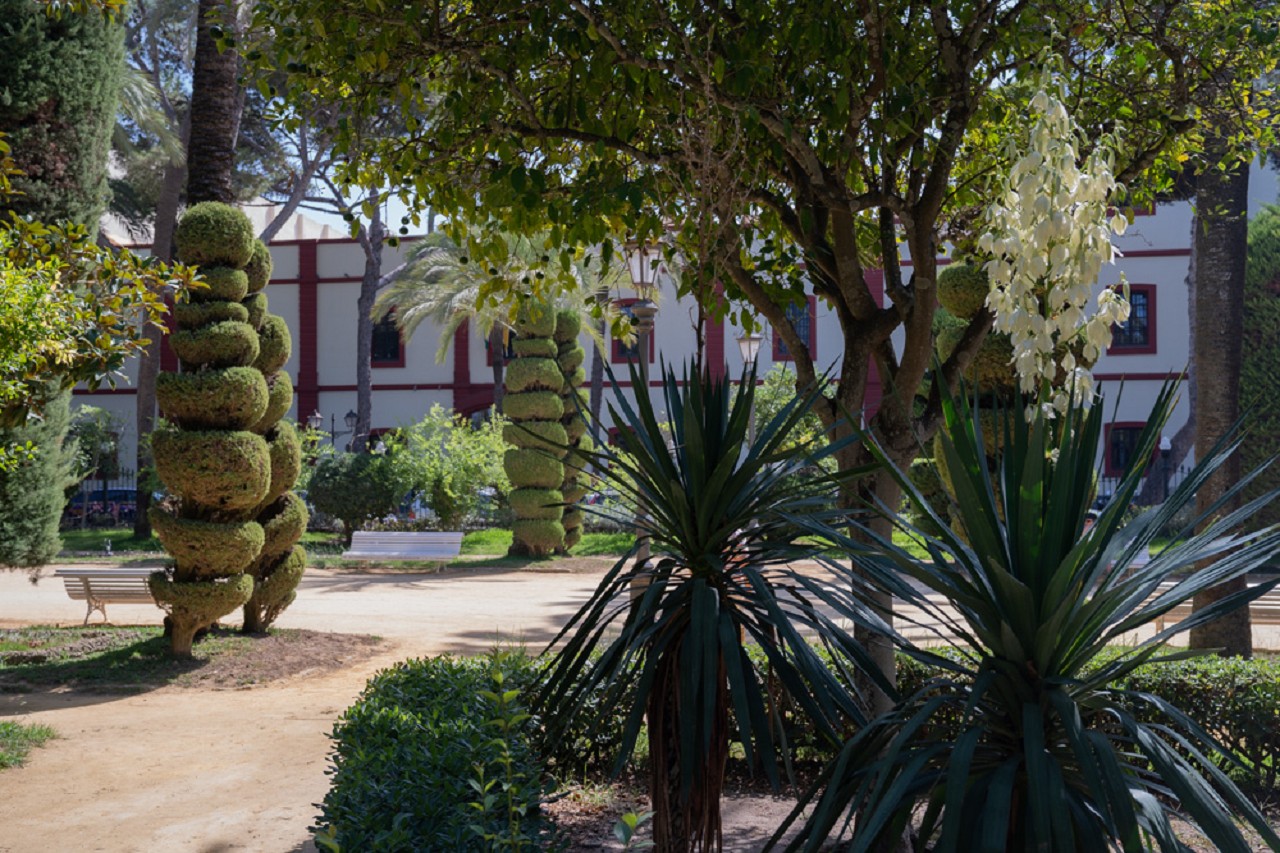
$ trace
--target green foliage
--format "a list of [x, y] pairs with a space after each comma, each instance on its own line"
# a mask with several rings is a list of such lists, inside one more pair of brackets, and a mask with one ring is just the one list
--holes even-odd
[[32, 748], [40, 746], [57, 735], [51, 727], [40, 724], [27, 724], [12, 720], [0, 721], [0, 770], [22, 766], [28, 753]]
[[517, 851], [544, 849], [538, 837], [542, 828], [537, 820], [544, 789], [542, 780], [531, 774], [526, 755], [526, 733], [531, 716], [520, 701], [521, 689], [506, 689], [504, 674], [499, 670], [492, 674], [493, 690], [482, 691], [482, 697], [491, 703], [494, 716], [487, 722], [493, 733], [493, 743], [498, 753], [488, 761], [475, 764], [476, 775], [468, 781], [479, 799], [470, 803], [477, 813], [471, 829], [485, 849]]
[[150, 509], [149, 516], [156, 535], [175, 562], [177, 570], [181, 577], [202, 580], [243, 573], [258, 557], [264, 545], [264, 529], [255, 521], [232, 523], [216, 523], [194, 519], [180, 518], [161, 506]]
[[247, 602], [252, 594], [254, 582], [251, 576], [243, 574], [207, 581], [185, 582], [175, 581], [164, 571], [157, 571], [150, 576], [148, 586], [158, 605], [167, 612], [175, 623], [186, 625], [204, 626], [232, 612]]
[[201, 202], [187, 209], [178, 224], [175, 236], [178, 257], [185, 263], [202, 267], [224, 266], [242, 269], [252, 260], [256, 239], [251, 222], [243, 212], [233, 206], [217, 202]]
[[0, 466], [0, 566], [31, 568], [44, 565], [56, 556], [61, 546], [58, 525], [65, 502], [64, 489], [74, 481], [71, 475], [75, 448], [64, 443], [69, 425], [69, 393], [54, 396], [46, 405], [43, 418], [14, 429], [0, 429], [0, 447], [32, 445], [33, 449], [31, 456], [6, 469]]
[[[918, 608], [962, 641], [957, 654], [942, 655], [899, 641], [913, 657], [941, 671], [853, 736], [824, 774], [825, 795], [794, 845], [816, 848], [851, 809], [865, 816], [854, 827], [853, 845], [868, 848], [898, 840], [908, 823], [919, 822], [921, 844], [944, 849], [984, 849], [993, 838], [1005, 849], [1076, 850], [1154, 845], [1163, 850], [1183, 850], [1169, 822], [1173, 812], [1195, 823], [1218, 850], [1248, 850], [1231, 814], [1253, 826], [1270, 846], [1280, 845], [1280, 837], [1217, 766], [1222, 748], [1177, 704], [1122, 684], [1142, 667], [1199, 655], [1166, 649], [1168, 639], [1246, 602], [1248, 594], [1228, 596], [1146, 639], [1103, 654], [1205, 589], [1244, 574], [1280, 552], [1280, 530], [1236, 534], [1258, 504], [1228, 510], [1249, 479], [1234, 484], [1204, 514], [1213, 521], [1178, 532], [1178, 543], [1136, 567], [1133, 561], [1230, 453], [1233, 435], [1211, 450], [1165, 502], [1126, 521], [1125, 515], [1174, 402], [1175, 384], [1163, 390], [1113, 498], [1089, 532], [1082, 529], [1093, 498], [1093, 470], [1103, 432], [1104, 407], [1073, 409], [1049, 421], [1040, 409], [1029, 425], [1020, 405], [1001, 411], [996, 424], [1006, 437], [993, 472], [982, 436], [982, 417], [962, 400], [944, 399], [945, 428], [940, 434], [964, 538], [940, 525], [923, 561], [856, 524], [856, 541], [820, 524], [805, 525], [837, 544], [878, 588]], [[880, 462], [923, 515], [931, 510], [909, 479], [873, 447]]]
[[554, 341], [562, 347], [567, 344], [575, 344], [582, 330], [581, 314], [572, 308], [559, 308], [555, 314], [555, 326], [553, 336]]
[[951, 263], [938, 274], [938, 299], [941, 307], [955, 317], [967, 322], [973, 318], [984, 306], [989, 289], [989, 282], [986, 274], [979, 265], [968, 263]]
[[505, 442], [517, 448], [536, 448], [558, 454], [563, 453], [568, 445], [569, 438], [564, 426], [556, 421], [528, 421], [521, 423], [508, 423], [503, 428], [502, 437]]
[[268, 389], [268, 402], [267, 407], [260, 420], [251, 427], [253, 432], [264, 433], [280, 422], [293, 403], [294, 391], [291, 378], [287, 372], [279, 371], [266, 377]]
[[163, 372], [157, 379], [156, 394], [161, 415], [180, 427], [195, 429], [217, 429], [240, 430], [254, 426], [266, 414], [269, 396], [267, 384], [260, 372], [250, 367], [241, 366], [217, 370], [179, 373]]
[[[1249, 222], [1249, 237], [1245, 284], [1244, 339], [1240, 379], [1241, 400], [1249, 409], [1249, 431], [1245, 434], [1241, 447], [1241, 465], [1246, 470], [1257, 468], [1280, 451], [1280, 408], [1273, 404], [1280, 396], [1280, 372], [1275, 368], [1280, 362], [1280, 244], [1280, 208], [1270, 207]], [[1273, 466], [1261, 474], [1246, 494], [1252, 498], [1280, 485], [1280, 472]], [[1262, 526], [1280, 522], [1280, 508], [1273, 504], [1259, 511], [1253, 523]]]
[[558, 458], [543, 450], [527, 449], [508, 449], [503, 455], [503, 466], [513, 487], [520, 488], [535, 488], [552, 489], [559, 488], [564, 478], [564, 465]]
[[23, 173], [12, 182], [19, 195], [0, 199], [0, 210], [10, 210], [36, 221], [95, 227], [108, 199], [106, 159], [124, 67], [123, 26], [101, 14], [68, 14], [50, 18], [38, 4], [27, 0], [3, 0], [0, 4], [0, 80], [4, 81], [4, 97], [0, 101], [0, 132], [9, 136], [16, 165]]
[[212, 302], [240, 302], [248, 293], [248, 275], [242, 270], [234, 267], [205, 265], [199, 267], [200, 278], [205, 282], [206, 287], [192, 294], [192, 300], [197, 303]]
[[564, 384], [564, 377], [555, 359], [545, 358], [524, 357], [513, 359], [508, 362], [504, 376], [505, 389], [509, 393], [518, 393], [534, 391], [546, 391], [559, 392]]
[[170, 344], [185, 369], [194, 370], [201, 368], [220, 368], [252, 365], [259, 354], [259, 343], [258, 336], [253, 327], [246, 323], [231, 321], [223, 321], [195, 329], [175, 331], [170, 337]]
[[512, 551], [517, 554], [526, 554], [534, 556], [544, 556], [562, 549], [565, 537], [565, 527], [559, 519], [539, 518], [518, 518], [512, 522], [513, 545]]
[[265, 374], [273, 374], [282, 368], [290, 356], [292, 344], [291, 337], [287, 324], [281, 316], [267, 313], [258, 329], [260, 344], [260, 353], [252, 364]]
[[273, 269], [273, 262], [268, 247], [259, 239], [255, 239], [251, 258], [244, 268], [248, 281], [248, 293], [255, 294], [264, 289], [269, 282]]
[[535, 420], [558, 421], [564, 414], [564, 405], [559, 394], [551, 391], [534, 391], [519, 393], [506, 393], [503, 398], [503, 414], [517, 423]]
[[294, 487], [301, 466], [301, 446], [300, 439], [292, 423], [285, 421], [281, 421], [264, 436], [269, 448], [271, 471], [271, 485], [261, 503], [271, 503]]
[[252, 595], [245, 604], [245, 632], [266, 630], [296, 598], [296, 589], [305, 571], [306, 563], [306, 552], [300, 545], [294, 545], [288, 553], [269, 562], [260, 562], [252, 568], [255, 579]]
[[514, 326], [518, 336], [525, 338], [553, 338], [556, 328], [557, 319], [555, 310], [546, 305], [535, 302], [525, 302], [519, 310], [515, 319]]
[[536, 806], [543, 773], [529, 738], [534, 727], [528, 719], [510, 719], [500, 732], [491, 723], [496, 711], [490, 690], [495, 673], [502, 673], [502, 686], [508, 690], [525, 690], [537, 673], [531, 661], [520, 653], [495, 653], [485, 658], [409, 660], [375, 674], [355, 703], [335, 722], [332, 784], [320, 807], [316, 831], [325, 832], [344, 850], [488, 850], [471, 827], [480, 820], [480, 835], [512, 834], [511, 813], [506, 809], [476, 810], [472, 804], [477, 794], [471, 783], [478, 767], [501, 767], [504, 776], [519, 778], [529, 796], [517, 817], [519, 833], [531, 839], [545, 839], [547, 828]]
[[291, 550], [294, 544], [298, 542], [305, 532], [309, 516], [305, 502], [294, 492], [286, 492], [258, 514], [257, 519], [264, 532], [264, 540], [261, 550], [260, 560], [277, 560]]
[[157, 473], [169, 491], [183, 498], [185, 515], [187, 501], [191, 503], [190, 512], [233, 512], [251, 509], [261, 503], [271, 484], [271, 458], [267, 443], [261, 436], [245, 431], [183, 431], [171, 427], [155, 431], [152, 439]]
[[521, 488], [509, 492], [508, 501], [518, 519], [545, 519], [560, 521], [564, 513], [563, 503], [564, 498], [561, 492], [555, 489]]
[[226, 320], [241, 322], [249, 322], [249, 312], [244, 306], [236, 302], [216, 301], [214, 302], [190, 302], [180, 303], [174, 306], [174, 318], [178, 329], [192, 329]]
[[560, 349], [554, 340], [546, 338], [517, 338], [511, 342], [512, 352], [519, 358], [556, 358]]
[[266, 294], [261, 292], [250, 295], [240, 303], [248, 310], [248, 323], [256, 329], [261, 327], [268, 313], [268, 299]]
[[409, 487], [424, 493], [441, 530], [458, 530], [479, 508], [483, 489], [490, 488], [500, 495], [509, 491], [510, 485], [502, 466], [503, 436], [510, 426], [501, 416], [494, 413], [476, 428], [472, 428], [470, 420], [434, 404], [421, 421], [399, 432], [395, 456], [396, 464], [404, 474]]
[[343, 453], [331, 456], [318, 462], [308, 484], [308, 500], [318, 511], [342, 521], [344, 528], [344, 544], [349, 545], [352, 533], [368, 519], [381, 517], [394, 511], [410, 486], [404, 471], [398, 466], [393, 454]]
[[68, 434], [68, 446], [75, 446], [74, 481], [81, 482], [87, 479], [110, 480], [120, 475], [119, 437], [123, 424], [109, 411], [93, 406], [77, 406]]

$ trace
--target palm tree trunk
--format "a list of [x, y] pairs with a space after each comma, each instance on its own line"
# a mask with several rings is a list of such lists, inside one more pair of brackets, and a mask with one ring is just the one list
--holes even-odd
[[[600, 433], [601, 428], [600, 419], [602, 407], [604, 375], [605, 371], [604, 352], [601, 344], [592, 348], [592, 357], [589, 398], [590, 424], [596, 443], [603, 443], [603, 437]], [[608, 331], [606, 320], [603, 313], [598, 323], [599, 340], [604, 343]], [[609, 294], [607, 288], [597, 291], [596, 298], [603, 305]]]
[[[1202, 460], [1239, 417], [1239, 382], [1241, 369], [1245, 263], [1247, 250], [1247, 206], [1250, 163], [1242, 158], [1224, 171], [1208, 165], [1197, 177], [1196, 225], [1193, 238], [1191, 267], [1195, 285], [1195, 323], [1193, 329], [1193, 355], [1197, 376], [1196, 457]], [[1191, 631], [1190, 647], [1201, 649], [1218, 648], [1226, 655], [1251, 656], [1252, 648], [1250, 613], [1246, 606]], [[1240, 480], [1241, 467], [1238, 453], [1232, 455], [1196, 493], [1197, 512], [1203, 512], [1222, 496], [1228, 485]], [[1247, 580], [1243, 577], [1197, 594], [1193, 605], [1198, 611], [1229, 594], [1245, 589]], [[1217, 139], [1210, 147], [1209, 164], [1217, 163], [1226, 153], [1225, 140]]]
[[357, 306], [357, 360], [356, 381], [357, 387], [356, 424], [352, 441], [352, 451], [361, 453], [366, 449], [369, 432], [371, 428], [372, 392], [371, 352], [373, 324], [372, 317], [373, 305], [381, 277], [383, 228], [380, 208], [375, 207], [372, 217], [367, 227], [362, 225], [357, 236], [365, 255], [365, 264]]
[[233, 35], [238, 32], [237, 18], [239, 7], [237, 0], [199, 0], [199, 19], [192, 82], [190, 139], [188, 146], [188, 178], [187, 201], [192, 204], [203, 201], [235, 202], [232, 180], [238, 131], [243, 103], [242, 91], [238, 81], [240, 59], [234, 47], [220, 53], [210, 27], [217, 24]]
[[[505, 392], [504, 379], [506, 351], [507, 350], [504, 329], [501, 324], [495, 323], [489, 334], [489, 346], [493, 385], [493, 406], [496, 411], [501, 412], [503, 399]], [[455, 358], [464, 358], [467, 354], [461, 353], [455, 353]]]

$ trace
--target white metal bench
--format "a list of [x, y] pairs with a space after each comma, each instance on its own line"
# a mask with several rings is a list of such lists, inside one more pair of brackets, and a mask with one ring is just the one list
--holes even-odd
[[62, 568], [55, 571], [55, 576], [62, 578], [68, 596], [73, 600], [83, 600], [88, 605], [84, 624], [88, 624], [90, 617], [95, 610], [102, 614], [103, 622], [107, 622], [106, 603], [155, 603], [147, 583], [150, 575], [155, 571], [155, 567], [117, 568]]
[[447, 532], [428, 531], [400, 532], [358, 531], [353, 534], [351, 547], [342, 554], [343, 559], [363, 561], [385, 559], [438, 561], [449, 561], [459, 557], [463, 535], [461, 531]]

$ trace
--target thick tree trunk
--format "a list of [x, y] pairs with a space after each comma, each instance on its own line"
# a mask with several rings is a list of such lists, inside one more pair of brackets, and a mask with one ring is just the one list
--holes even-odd
[[[164, 329], [152, 329], [150, 342], [140, 356], [137, 381], [136, 406], [137, 437], [135, 470], [137, 474], [134, 532], [135, 539], [145, 539], [153, 535], [148, 512], [151, 502], [151, 490], [148, 473], [153, 463], [151, 455], [149, 437], [154, 429], [156, 414], [156, 384], [160, 369]], [[152, 256], [167, 261], [173, 258], [173, 238], [186, 170], [184, 164], [170, 164], [165, 170], [161, 192], [158, 199], [154, 228]]]
[[382, 257], [381, 253], [384, 229], [380, 216], [380, 208], [375, 207], [373, 216], [368, 226], [362, 226], [357, 235], [365, 256], [365, 264], [357, 306], [357, 356], [356, 367], [357, 403], [356, 407], [357, 419], [350, 446], [354, 452], [365, 452], [371, 426], [372, 392], [371, 351], [373, 326], [372, 311], [381, 275]]
[[[1197, 178], [1196, 224], [1191, 265], [1196, 300], [1193, 348], [1197, 379], [1196, 458], [1205, 459], [1215, 443], [1229, 430], [1239, 416], [1239, 387], [1244, 301], [1244, 281], [1247, 246], [1247, 210], [1249, 163], [1243, 160], [1224, 170], [1207, 166]], [[1222, 649], [1225, 655], [1251, 656], [1252, 646], [1250, 615], [1246, 606], [1191, 631], [1190, 647]], [[1240, 456], [1234, 453], [1197, 492], [1197, 510], [1202, 512], [1221, 497], [1228, 486], [1240, 479]], [[1244, 577], [1197, 594], [1194, 605], [1197, 610], [1247, 586]]]
[[219, 52], [210, 27], [219, 26], [232, 35], [238, 31], [237, 16], [239, 5], [235, 0], [199, 0], [199, 17], [192, 82], [190, 140], [188, 146], [188, 176], [187, 201], [192, 204], [204, 201], [235, 202], [232, 180], [238, 132], [243, 101], [239, 81], [239, 56], [234, 48]]

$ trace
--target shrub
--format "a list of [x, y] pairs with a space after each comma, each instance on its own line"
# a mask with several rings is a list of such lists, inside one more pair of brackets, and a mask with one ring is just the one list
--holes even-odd
[[[375, 674], [357, 701], [336, 721], [332, 736], [334, 740], [332, 782], [314, 827], [345, 850], [488, 850], [472, 827], [478, 816], [471, 802], [480, 796], [471, 785], [478, 767], [494, 766], [506, 749], [517, 774], [536, 785], [544, 775], [529, 740], [532, 722], [521, 723], [499, 740], [489, 722], [495, 713], [491, 699], [482, 695], [492, 688], [494, 673], [502, 673], [504, 689], [523, 690], [535, 676], [534, 664], [522, 654], [498, 653], [485, 658], [408, 660]], [[548, 829], [531, 795], [518, 827], [531, 839], [544, 839]], [[480, 835], [507, 831], [507, 814], [486, 814]]]
[[175, 243], [179, 258], [186, 264], [201, 266], [227, 266], [242, 268], [252, 259], [255, 239], [252, 223], [244, 213], [232, 206], [215, 202], [202, 202], [189, 207], [178, 224], [175, 234]]
[[168, 613], [175, 624], [204, 626], [243, 605], [249, 598], [253, 589], [253, 579], [249, 575], [239, 574], [211, 581], [186, 582], [173, 580], [172, 576], [164, 571], [158, 571], [149, 576], [148, 587], [158, 605]]
[[177, 517], [165, 508], [157, 506], [150, 510], [149, 517], [157, 535], [167, 552], [174, 558], [177, 569], [183, 576], [202, 579], [242, 574], [258, 557], [264, 543], [264, 530], [256, 521], [233, 523], [218, 523]]
[[966, 321], [970, 320], [983, 308], [990, 285], [987, 275], [979, 266], [965, 263], [953, 263], [944, 268], [939, 274], [937, 280], [938, 300], [942, 307], [956, 317]]
[[505, 387], [508, 393], [517, 393], [540, 390], [559, 391], [563, 386], [564, 378], [556, 361], [550, 358], [527, 357], [511, 359], [508, 364], [504, 376]]
[[266, 314], [258, 330], [260, 341], [260, 351], [253, 365], [266, 374], [272, 374], [280, 370], [288, 360], [291, 352], [291, 336], [285, 320], [278, 315]]
[[543, 420], [558, 420], [564, 415], [564, 405], [559, 394], [551, 391], [533, 391], [520, 393], [506, 393], [503, 398], [503, 413], [514, 421]]
[[225, 266], [207, 266], [200, 268], [200, 274], [208, 287], [192, 290], [190, 295], [194, 303], [205, 303], [223, 301], [237, 303], [248, 294], [248, 276], [243, 270]]
[[58, 527], [65, 501], [64, 489], [73, 481], [71, 473], [75, 447], [64, 444], [69, 424], [69, 392], [53, 397], [45, 406], [43, 418], [13, 429], [0, 429], [0, 447], [34, 445], [36, 451], [32, 457], [6, 469], [0, 468], [0, 566], [31, 568], [43, 565], [55, 557], [61, 548]]
[[259, 239], [254, 241], [252, 256], [244, 268], [248, 281], [248, 294], [255, 294], [264, 289], [269, 282], [274, 267], [269, 248]]
[[516, 333], [522, 338], [552, 338], [556, 327], [556, 311], [544, 305], [532, 305], [526, 304], [519, 309], [514, 325]]
[[518, 424], [506, 424], [503, 428], [502, 437], [505, 442], [517, 448], [538, 449], [549, 451], [553, 453], [563, 453], [568, 444], [569, 438], [564, 426], [554, 421], [531, 421]]
[[512, 341], [512, 350], [517, 358], [556, 358], [558, 353], [558, 347], [555, 341], [546, 338], [516, 339]]
[[288, 373], [284, 371], [278, 371], [266, 377], [266, 382], [268, 390], [268, 399], [267, 406], [262, 416], [252, 427], [252, 431], [260, 433], [266, 432], [279, 422], [287, 413], [293, 402], [293, 387], [291, 379]]
[[265, 293], [254, 293], [243, 300], [241, 304], [248, 312], [248, 323], [256, 329], [260, 327], [267, 315], [268, 301]]
[[519, 519], [544, 519], [560, 521], [564, 513], [564, 508], [561, 504], [563, 497], [561, 492], [553, 489], [521, 488], [512, 491], [508, 496], [508, 502]]
[[291, 423], [283, 421], [278, 423], [265, 436], [269, 449], [271, 469], [271, 481], [269, 489], [260, 503], [270, 503], [291, 490], [296, 480], [301, 466], [301, 444], [296, 431]]
[[305, 502], [294, 492], [287, 492], [274, 501], [258, 514], [257, 519], [264, 532], [264, 540], [260, 556], [261, 560], [277, 559], [289, 552], [305, 531], [309, 518]]
[[501, 462], [505, 447], [503, 437], [511, 427], [502, 416], [492, 413], [488, 420], [473, 429], [468, 419], [436, 405], [418, 423], [401, 430], [394, 456], [395, 463], [404, 472], [408, 486], [424, 495], [441, 529], [457, 530], [480, 509], [484, 490], [491, 489], [500, 496], [511, 488]]
[[327, 458], [318, 463], [309, 483], [308, 498], [318, 511], [343, 521], [344, 544], [349, 545], [352, 533], [367, 519], [381, 517], [394, 511], [408, 488], [403, 472], [397, 468], [389, 454], [366, 454], [344, 453]]
[[245, 306], [237, 302], [217, 301], [200, 303], [190, 302], [178, 303], [173, 308], [176, 325], [179, 330], [187, 330], [222, 321], [249, 322], [249, 311]]
[[243, 629], [247, 633], [263, 632], [296, 597], [296, 589], [305, 571], [306, 553], [301, 546], [293, 545], [286, 555], [267, 561], [258, 561], [253, 568], [254, 582], [252, 594], [244, 606], [245, 619]]
[[220, 368], [251, 365], [259, 355], [258, 335], [249, 324], [235, 321], [223, 321], [195, 329], [175, 331], [170, 337], [170, 345], [185, 369], [190, 370], [201, 368]]
[[558, 489], [563, 482], [564, 466], [560, 460], [544, 451], [529, 449], [510, 449], [505, 452], [503, 463], [509, 479], [513, 486], [549, 489]]
[[250, 367], [233, 367], [220, 370], [182, 373], [163, 373], [157, 379], [156, 393], [160, 411], [170, 421], [184, 428], [242, 430], [257, 424], [267, 410], [269, 395], [268, 387], [260, 372]]
[[271, 461], [268, 446], [262, 437], [246, 431], [181, 431], [170, 428], [154, 432], [152, 439], [157, 472], [166, 487], [181, 498], [213, 511], [232, 512], [251, 508], [260, 503], [270, 487]]

